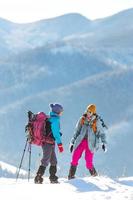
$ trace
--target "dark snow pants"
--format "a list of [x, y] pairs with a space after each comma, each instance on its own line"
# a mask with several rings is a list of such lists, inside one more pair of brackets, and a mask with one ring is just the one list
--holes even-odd
[[55, 150], [55, 144], [50, 144], [46, 143], [42, 146], [43, 152], [43, 157], [41, 161], [41, 165], [44, 165], [42, 166], [47, 167], [49, 164], [50, 162], [50, 165], [55, 166], [57, 165], [57, 160]]

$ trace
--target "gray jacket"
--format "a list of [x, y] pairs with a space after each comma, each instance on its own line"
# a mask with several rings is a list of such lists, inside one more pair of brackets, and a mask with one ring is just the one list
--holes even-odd
[[85, 122], [82, 126], [81, 123], [81, 118], [80, 118], [76, 125], [75, 132], [73, 138], [71, 139], [71, 143], [74, 144], [74, 151], [85, 137], [86, 139], [86, 134], [88, 139], [88, 144], [89, 148], [92, 152], [97, 151], [99, 148], [100, 142], [104, 143], [102, 144], [107, 144], [106, 140], [106, 136], [102, 126], [101, 122], [99, 118], [97, 120], [97, 131], [95, 134], [90, 124], [93, 122], [88, 122], [86, 119]]

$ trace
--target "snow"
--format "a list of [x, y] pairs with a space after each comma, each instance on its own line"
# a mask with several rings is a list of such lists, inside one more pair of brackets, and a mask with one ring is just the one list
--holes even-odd
[[[0, 176], [5, 177], [15, 177], [16, 175], [16, 173], [18, 170], [15, 166], [8, 164], [2, 161], [0, 161]], [[24, 177], [28, 174], [27, 173], [25, 170], [21, 169], [20, 168], [20, 172], [19, 175]]]
[[[0, 195], [5, 200], [9, 199], [10, 197], [14, 200], [18, 200], [29, 199], [34, 200], [43, 198], [47, 197], [51, 200], [56, 199], [82, 200], [118, 200], [116, 199], [125, 200], [133, 200], [133, 177], [109, 178], [111, 177], [104, 176], [92, 177], [88, 176], [84, 177], [77, 177], [71, 181], [66, 178], [59, 177], [60, 184], [50, 184], [48, 177], [44, 177], [44, 181], [43, 184], [34, 184], [33, 175], [28, 182], [27, 173], [22, 168], [20, 171], [20, 176], [16, 181], [16, 176], [17, 168], [2, 161], [0, 161]], [[8, 179], [5, 175], [5, 171], [10, 172], [8, 175]], [[23, 173], [25, 176], [21, 179]]]
[[116, 179], [114, 180], [108, 177], [98, 176], [100, 177], [87, 177], [81, 178], [79, 177], [73, 180], [68, 181], [66, 178], [59, 178], [60, 184], [49, 184], [49, 180], [47, 176], [44, 179], [44, 183], [40, 185], [41, 184], [34, 184], [34, 182], [32, 178], [28, 183], [27, 179], [19, 179], [16, 183], [15, 179], [4, 178], [0, 178], [0, 193], [4, 200], [8, 199], [13, 198], [13, 200], [29, 199], [33, 200], [45, 198], [47, 197], [51, 200], [55, 199], [84, 200], [119, 200], [117, 199], [124, 200], [133, 200], [133, 177], [128, 177]]

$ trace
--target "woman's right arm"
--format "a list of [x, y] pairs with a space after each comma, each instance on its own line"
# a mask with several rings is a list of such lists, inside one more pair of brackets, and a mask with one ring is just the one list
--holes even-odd
[[71, 143], [74, 144], [77, 138], [80, 134], [80, 133], [82, 126], [81, 122], [81, 118], [80, 118], [77, 123], [76, 125], [74, 134], [71, 140]]

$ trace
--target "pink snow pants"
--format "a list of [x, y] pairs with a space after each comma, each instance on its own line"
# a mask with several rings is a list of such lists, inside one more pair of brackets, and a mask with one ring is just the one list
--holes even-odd
[[93, 167], [93, 159], [94, 153], [91, 152], [88, 146], [88, 142], [87, 139], [83, 139], [82, 141], [74, 151], [72, 157], [71, 165], [76, 166], [78, 165], [78, 162], [82, 155], [83, 151], [85, 151], [85, 155], [86, 167], [88, 169], [92, 169]]

